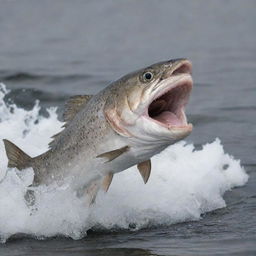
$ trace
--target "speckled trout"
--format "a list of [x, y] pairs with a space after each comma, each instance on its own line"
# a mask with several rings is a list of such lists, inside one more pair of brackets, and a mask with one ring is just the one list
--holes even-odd
[[8, 167], [14, 167], [20, 170], [32, 167], [35, 173], [34, 180], [34, 186], [44, 184], [48, 185], [54, 182], [60, 184], [68, 180], [69, 184], [77, 191], [82, 191], [89, 194], [93, 202], [99, 189], [108, 190], [114, 174], [123, 171], [136, 164], [145, 184], [148, 180], [151, 172], [151, 163], [150, 158], [172, 144], [188, 136], [192, 130], [192, 124], [188, 123], [184, 110], [189, 98], [193, 83], [191, 75], [191, 62], [185, 59], [175, 59], [154, 64], [150, 66], [128, 74], [117, 80], [95, 95], [79, 95], [70, 98], [66, 105], [64, 116], [65, 125], [61, 132], [53, 136], [53, 140], [49, 145], [49, 151], [33, 158], [28, 155], [10, 141], [4, 140], [5, 147], [8, 159]]

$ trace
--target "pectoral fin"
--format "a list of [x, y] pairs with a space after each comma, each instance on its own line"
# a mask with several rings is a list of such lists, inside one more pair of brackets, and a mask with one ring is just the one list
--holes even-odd
[[104, 177], [102, 184], [102, 189], [106, 192], [107, 192], [112, 181], [113, 177], [114, 174], [112, 173], [110, 173]]
[[146, 184], [150, 176], [151, 170], [151, 160], [149, 160], [151, 159], [147, 160], [138, 164], [137, 167], [142, 177], [145, 184]]
[[129, 150], [129, 146], [124, 146], [126, 147], [122, 147], [122, 148], [107, 152], [104, 153], [97, 156], [97, 158], [105, 158], [108, 160], [105, 162], [109, 162], [113, 160]]

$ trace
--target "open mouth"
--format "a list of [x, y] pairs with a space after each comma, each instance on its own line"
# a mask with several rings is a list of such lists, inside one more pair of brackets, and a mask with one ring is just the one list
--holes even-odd
[[188, 101], [190, 93], [192, 89], [192, 79], [189, 73], [191, 69], [181, 73], [177, 72], [171, 75], [175, 82], [171, 82], [161, 93], [161, 95], [154, 99], [150, 104], [148, 108], [148, 116], [160, 125], [165, 127], [169, 129], [174, 127], [179, 128], [187, 128], [192, 125], [187, 123], [187, 120], [184, 109]]
[[163, 95], [156, 99], [149, 105], [148, 109], [148, 113], [149, 117], [168, 128], [172, 126], [187, 126], [187, 122], [185, 113], [184, 108], [188, 100], [191, 89], [190, 83], [185, 83], [175, 87], [169, 91], [168, 91]]

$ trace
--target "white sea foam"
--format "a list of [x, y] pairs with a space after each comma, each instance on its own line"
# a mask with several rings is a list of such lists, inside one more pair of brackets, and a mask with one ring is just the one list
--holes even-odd
[[48, 237], [60, 234], [78, 239], [86, 235], [86, 231], [91, 227], [109, 229], [117, 228], [126, 229], [137, 229], [159, 225], [164, 225], [191, 220], [198, 220], [201, 214], [218, 208], [225, 207], [223, 196], [224, 192], [236, 186], [242, 186], [247, 182], [248, 176], [237, 160], [225, 153], [219, 139], [203, 146], [202, 150], [195, 150], [194, 145], [186, 145], [184, 141], [170, 147], [152, 159], [153, 170], [148, 184], [144, 185], [142, 179], [135, 167], [115, 175], [108, 193], [99, 192], [95, 205], [88, 209], [84, 200], [78, 198], [69, 188], [68, 184], [58, 188], [41, 186], [35, 191], [37, 200], [35, 205], [28, 207], [24, 199], [24, 195], [33, 178], [33, 170], [29, 168], [21, 172], [15, 169], [6, 169], [7, 160], [2, 139], [7, 138], [19, 146], [31, 156], [35, 156], [47, 150], [50, 137], [61, 129], [62, 123], [57, 119], [56, 108], [48, 109], [49, 114], [48, 118], [39, 115], [40, 108], [38, 103], [29, 111], [19, 108], [14, 105], [8, 106], [4, 103], [3, 98], [6, 93], [5, 87], [1, 84], [0, 95], [0, 222], [0, 237], [3, 242], [12, 235], [23, 233], [39, 237]]

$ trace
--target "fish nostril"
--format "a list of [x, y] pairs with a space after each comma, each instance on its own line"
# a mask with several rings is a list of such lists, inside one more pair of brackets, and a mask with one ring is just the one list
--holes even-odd
[[183, 74], [184, 74], [186, 73], [191, 74], [192, 70], [191, 69], [191, 64], [190, 62], [186, 62], [184, 63], [179, 66], [173, 71], [172, 75]]

